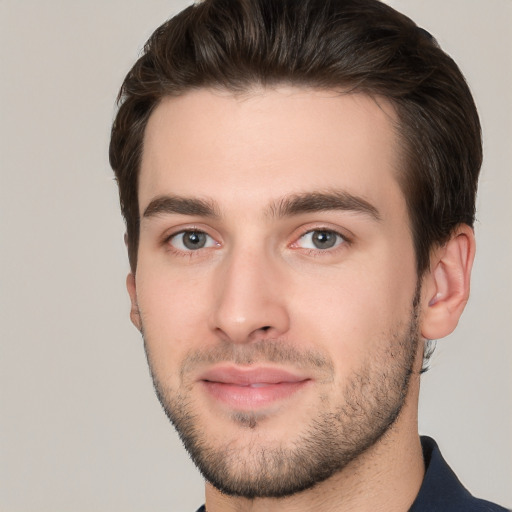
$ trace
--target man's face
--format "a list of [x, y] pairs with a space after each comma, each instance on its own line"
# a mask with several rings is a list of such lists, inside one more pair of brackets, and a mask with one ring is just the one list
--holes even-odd
[[363, 95], [283, 88], [255, 91], [240, 98], [226, 92], [201, 90], [163, 101], [152, 114], [146, 130], [139, 186], [141, 225], [136, 279], [128, 282], [135, 308], [131, 318], [143, 332], [149, 364], [160, 400], [205, 477], [223, 492], [249, 497], [286, 495], [304, 489], [332, 475], [374, 444], [392, 425], [403, 406], [419, 343], [415, 258], [404, 199], [397, 182], [399, 159], [392, 107]]

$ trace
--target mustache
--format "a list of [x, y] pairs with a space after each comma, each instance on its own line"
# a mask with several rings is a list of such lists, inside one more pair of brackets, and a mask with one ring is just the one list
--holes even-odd
[[279, 340], [267, 339], [245, 344], [235, 344], [227, 342], [223, 342], [215, 346], [191, 350], [184, 358], [180, 372], [182, 378], [190, 372], [202, 367], [222, 363], [232, 363], [236, 365], [252, 365], [266, 363], [286, 364], [301, 370], [313, 370], [332, 377], [334, 370], [332, 359], [319, 350], [307, 349], [299, 349], [293, 344]]

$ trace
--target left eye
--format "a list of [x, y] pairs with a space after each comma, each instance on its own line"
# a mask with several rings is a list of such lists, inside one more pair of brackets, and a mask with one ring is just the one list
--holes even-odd
[[211, 236], [201, 231], [183, 231], [174, 235], [169, 239], [169, 243], [175, 248], [181, 251], [187, 252], [188, 251], [193, 251], [205, 248], [214, 247], [218, 244]]
[[307, 249], [315, 249], [322, 250], [331, 249], [339, 245], [344, 242], [344, 238], [337, 232], [330, 230], [315, 230], [308, 232], [301, 236], [297, 244], [299, 247]]

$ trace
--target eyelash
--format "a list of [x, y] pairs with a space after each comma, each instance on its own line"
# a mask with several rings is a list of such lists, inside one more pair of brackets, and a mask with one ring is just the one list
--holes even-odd
[[[351, 244], [351, 240], [345, 235], [331, 228], [323, 227], [316, 227], [313, 229], [309, 229], [298, 236], [293, 243], [288, 245], [290, 247], [300, 249], [308, 256], [314, 256], [331, 255], [346, 246]], [[191, 258], [202, 253], [201, 249], [213, 249], [221, 244], [205, 231], [201, 229], [192, 227], [188, 229], [183, 229], [173, 233], [166, 237], [163, 241], [168, 250], [176, 255]], [[215, 243], [207, 247], [201, 247], [195, 250], [193, 249], [185, 250], [177, 248], [171, 243], [174, 238], [193, 233], [200, 235], [205, 235]], [[325, 249], [315, 248], [301, 248], [298, 243], [308, 235], [314, 233], [321, 233], [321, 232], [335, 235], [337, 239], [334, 246]]]
[[[214, 241], [214, 245], [219, 246], [220, 244], [210, 235], [205, 231], [201, 229], [193, 228], [188, 229], [183, 229], [177, 232], [175, 232], [166, 237], [163, 242], [166, 247], [173, 253], [180, 256], [193, 257], [197, 253], [201, 252], [200, 249], [211, 249], [215, 247], [211, 245], [207, 247], [201, 247], [195, 250], [193, 249], [185, 250], [187, 249], [181, 249], [176, 247], [172, 244], [172, 240], [186, 234], [206, 235], [210, 240]], [[184, 245], [183, 240], [180, 244]], [[206, 242], [207, 244], [212, 242]]]
[[320, 248], [302, 248], [306, 255], [311, 256], [318, 257], [330, 255], [340, 250], [344, 249], [346, 245], [351, 245], [351, 240], [347, 236], [331, 228], [323, 227], [316, 227], [312, 229], [309, 229], [299, 236], [291, 246], [300, 248], [298, 243], [308, 235], [315, 233], [328, 233], [336, 236], [335, 246], [322, 249]]

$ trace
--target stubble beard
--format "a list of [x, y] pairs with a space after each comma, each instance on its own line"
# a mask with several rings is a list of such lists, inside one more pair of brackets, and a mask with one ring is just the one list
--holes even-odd
[[[419, 290], [417, 289], [408, 323], [403, 324], [380, 343], [378, 353], [371, 354], [367, 361], [346, 382], [342, 403], [327, 410], [320, 410], [290, 443], [295, 434], [292, 430], [286, 443], [271, 445], [258, 436], [258, 427], [264, 419], [250, 413], [233, 413], [231, 420], [242, 428], [250, 429], [249, 440], [242, 450], [233, 440], [228, 440], [222, 445], [214, 445], [208, 438], [208, 425], [201, 419], [189, 397], [186, 385], [175, 391], [166, 387], [154, 373], [146, 339], [145, 348], [156, 392], [166, 414], [176, 429], [187, 451], [205, 479], [224, 494], [249, 498], [283, 498], [311, 488], [342, 470], [379, 441], [393, 426], [405, 403], [420, 341], [418, 307]], [[212, 362], [230, 361], [240, 364], [256, 362], [286, 362], [304, 367], [322, 367], [326, 375], [332, 374], [333, 364], [324, 354], [315, 352], [299, 353], [292, 347], [274, 340], [267, 340], [260, 343], [218, 348], [201, 354], [193, 354], [182, 364], [181, 375], [185, 375], [188, 368], [199, 362]], [[319, 397], [321, 403], [326, 397]]]

